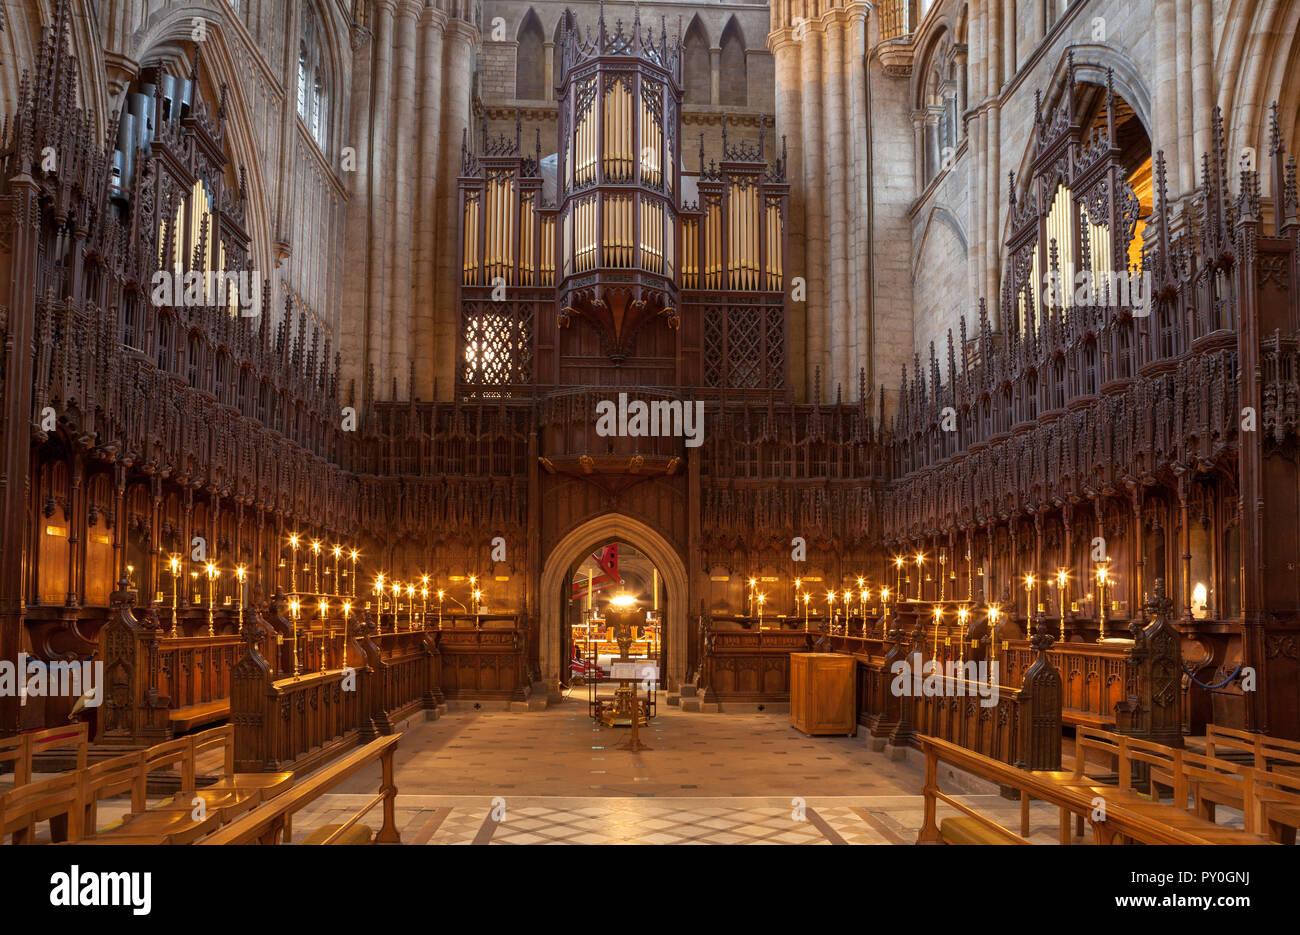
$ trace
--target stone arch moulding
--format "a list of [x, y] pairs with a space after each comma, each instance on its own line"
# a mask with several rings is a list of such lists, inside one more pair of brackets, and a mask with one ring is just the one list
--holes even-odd
[[[249, 92], [249, 79], [240, 62], [253, 62], [257, 57], [242, 58], [236, 51], [241, 40], [237, 31], [222, 19], [212, 18], [207, 23], [208, 34], [202, 48], [202, 68], [213, 89], [226, 86], [226, 143], [234, 172], [244, 171], [248, 192], [245, 225], [250, 238], [250, 255], [256, 268], [273, 281], [277, 280], [275, 255], [272, 239], [274, 207], [271, 201], [257, 142], [255, 103]], [[141, 61], [173, 57], [176, 62], [192, 63], [193, 45], [190, 37], [194, 7], [177, 7], [156, 13], [146, 29], [133, 35], [133, 54]], [[218, 95], [205, 93], [205, 100], [216, 113]], [[263, 79], [268, 75], [259, 69], [257, 76]], [[333, 127], [338, 133], [338, 120]]]
[[[1092, 44], [1077, 44], [1062, 52], [1043, 96], [1043, 110], [1045, 114], [1061, 102], [1067, 80], [1068, 52], [1074, 51], [1075, 81], [1106, 87], [1108, 67], [1113, 69], [1112, 86], [1117, 97], [1124, 99], [1129, 104], [1147, 134], [1148, 140], [1152, 140], [1151, 95], [1139, 72], [1129, 59], [1112, 48]], [[1014, 170], [1017, 198], [1030, 197], [1029, 182], [1032, 178], [1031, 168], [1035, 157], [1034, 140], [1028, 139]], [[1000, 222], [1000, 250], [1005, 260], [1006, 240], [1010, 233], [1010, 215], [1002, 215]], [[1008, 178], [1004, 171], [1000, 185], [999, 200], [1005, 199]]]
[[1132, 107], [1148, 136], [1152, 138], [1151, 94], [1142, 73], [1127, 56], [1108, 46], [1086, 43], [1071, 45], [1059, 58], [1044, 92], [1043, 101], [1044, 111], [1060, 102], [1067, 79], [1067, 54], [1073, 51], [1076, 81], [1094, 84], [1104, 88], [1107, 81], [1107, 69], [1113, 69], [1113, 87], [1117, 96], [1121, 97]]
[[964, 252], [969, 256], [969, 243], [966, 233], [955, 214], [944, 204], [935, 204], [927, 216], [921, 236], [918, 240], [912, 256], [912, 282], [915, 283], [922, 255], [931, 234], [937, 224], [942, 223], [952, 230], [958, 239]]
[[615, 538], [624, 540], [644, 553], [658, 568], [663, 577], [666, 594], [666, 639], [668, 654], [661, 682], [671, 689], [679, 685], [686, 669], [687, 645], [688, 576], [684, 560], [676, 547], [659, 532], [641, 520], [622, 513], [606, 513], [587, 520], [569, 531], [554, 547], [545, 560], [539, 586], [540, 609], [539, 660], [543, 681], [549, 693], [555, 693], [559, 684], [560, 668], [566, 661], [561, 656], [560, 637], [564, 619], [560, 603], [567, 571], [576, 559]]

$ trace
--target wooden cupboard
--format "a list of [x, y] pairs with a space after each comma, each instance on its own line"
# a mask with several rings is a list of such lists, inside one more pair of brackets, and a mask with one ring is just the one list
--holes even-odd
[[854, 673], [855, 660], [852, 656], [830, 653], [796, 653], [790, 655], [790, 716], [792, 725], [808, 735], [857, 734]]

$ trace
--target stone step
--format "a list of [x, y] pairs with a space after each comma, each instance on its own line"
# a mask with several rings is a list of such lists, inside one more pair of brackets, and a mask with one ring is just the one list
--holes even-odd
[[690, 683], [684, 683], [680, 689], [680, 696], [683, 698], [698, 696], [698, 689], [697, 685]]
[[680, 707], [683, 712], [701, 712], [702, 699], [698, 697], [682, 697], [680, 700]]

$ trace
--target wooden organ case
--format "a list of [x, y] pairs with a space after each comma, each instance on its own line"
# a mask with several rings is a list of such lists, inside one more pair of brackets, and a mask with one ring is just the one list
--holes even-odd
[[723, 129], [723, 162], [705, 165], [702, 142], [696, 171], [682, 171], [680, 43], [643, 26], [638, 15], [629, 32], [600, 18], [596, 33], [568, 30], [563, 38], [554, 198], [548, 200], [540, 136], [531, 155], [521, 149], [520, 134], [490, 139], [483, 129], [478, 153], [465, 152], [460, 188], [462, 215], [458, 391], [473, 396], [513, 395], [521, 387], [658, 387], [715, 395], [720, 391], [787, 398], [784, 227], [789, 190], [782, 160], [766, 163], [764, 142], [729, 144]]

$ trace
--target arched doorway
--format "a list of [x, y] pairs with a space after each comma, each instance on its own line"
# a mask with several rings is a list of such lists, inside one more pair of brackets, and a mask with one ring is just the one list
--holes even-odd
[[664, 631], [664, 683], [670, 690], [678, 687], [686, 668], [688, 583], [685, 565], [676, 548], [656, 530], [635, 518], [619, 513], [610, 513], [589, 520], [567, 533], [547, 556], [541, 575], [539, 593], [541, 609], [539, 659], [543, 680], [549, 692], [557, 695], [561, 673], [569, 661], [564, 649], [565, 602], [569, 599], [570, 573], [576, 560], [615, 539], [630, 543], [647, 556], [662, 573], [665, 598]]

